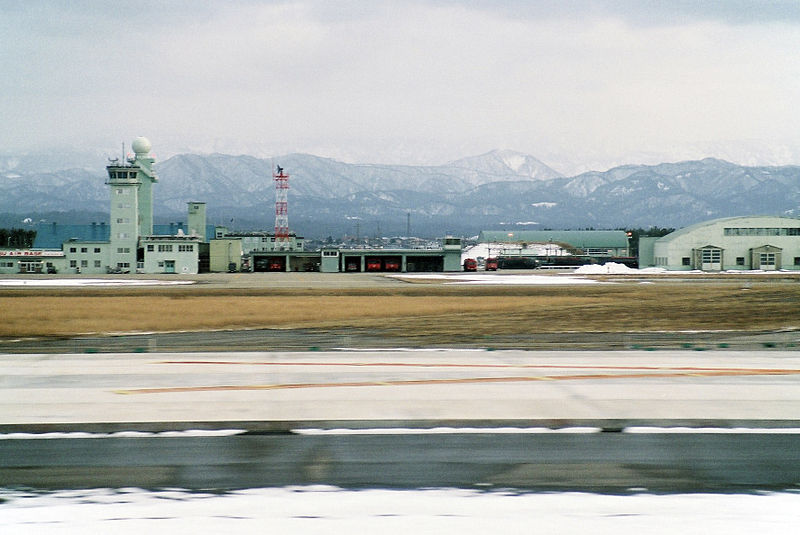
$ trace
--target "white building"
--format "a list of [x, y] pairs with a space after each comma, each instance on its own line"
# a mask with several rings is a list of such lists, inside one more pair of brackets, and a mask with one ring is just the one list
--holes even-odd
[[692, 225], [659, 238], [641, 238], [639, 246], [639, 267], [655, 266], [671, 270], [696, 270], [711, 271], [734, 270], [800, 270], [800, 219], [775, 216], [745, 216], [718, 219]]
[[196, 236], [149, 236], [141, 237], [140, 242], [144, 252], [142, 269], [143, 273], [190, 274], [197, 274], [199, 268], [198, 255], [200, 238]]

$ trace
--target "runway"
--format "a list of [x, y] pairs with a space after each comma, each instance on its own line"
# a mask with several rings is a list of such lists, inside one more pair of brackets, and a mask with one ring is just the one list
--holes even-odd
[[237, 427], [246, 422], [246, 428], [277, 430], [306, 425], [329, 427], [348, 421], [352, 425], [438, 425], [443, 422], [459, 422], [482, 426], [508, 423], [556, 425], [616, 421], [615, 425], [712, 422], [760, 424], [796, 420], [800, 414], [800, 353], [776, 351], [752, 352], [632, 351], [550, 352], [455, 350], [419, 350], [415, 351], [369, 351], [249, 353], [14, 354], [0, 356], [0, 429], [123, 429], [155, 430], [201, 424], [203, 428]]
[[173, 353], [0, 355], [0, 487], [67, 488], [136, 486], [146, 488], [226, 489], [323, 483], [344, 488], [409, 488], [450, 487], [617, 492], [646, 489], [653, 492], [794, 489], [800, 487], [800, 354], [793, 352], [594, 351], [569, 352], [393, 350], [286, 353]]

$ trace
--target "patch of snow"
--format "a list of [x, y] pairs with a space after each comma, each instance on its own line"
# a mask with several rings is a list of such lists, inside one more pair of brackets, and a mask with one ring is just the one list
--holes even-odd
[[599, 427], [572, 427], [558, 428], [532, 427], [526, 428], [504, 427], [471, 428], [437, 427], [435, 428], [368, 428], [364, 429], [350, 428], [326, 429], [292, 429], [294, 433], [302, 435], [417, 435], [440, 434], [547, 434], [551, 433], [570, 434], [588, 434], [599, 433], [604, 430]]
[[17, 279], [0, 279], [0, 287], [4, 286], [59, 287], [102, 286], [138, 286], [179, 285], [194, 284], [196, 281], [178, 280], [170, 280], [118, 279], [63, 278], [49, 279], [30, 279], [21, 278]]
[[552, 202], [539, 202], [535, 203], [532, 203], [531, 206], [534, 207], [552, 208], [558, 205], [558, 203]]
[[602, 494], [586, 492], [519, 492], [501, 489], [343, 489], [325, 484], [201, 492], [181, 489], [98, 488], [37, 492], [26, 489], [0, 489], [3, 513], [0, 522], [4, 533], [56, 532], [61, 533], [244, 533], [269, 531], [277, 533], [376, 533], [396, 535], [414, 532], [473, 535], [491, 533], [535, 533], [667, 534], [701, 532], [735, 535], [758, 533], [795, 533], [800, 495], [795, 491], [771, 492], [657, 494], [642, 488], [631, 488], [631, 494]]
[[524, 155], [520, 154], [504, 154], [502, 158], [505, 165], [516, 172], [519, 172], [520, 168], [526, 163], [526, 159]]
[[430, 279], [443, 280], [448, 284], [479, 285], [551, 285], [574, 284], [604, 284], [600, 282], [590, 279], [566, 276], [534, 275], [509, 275], [493, 273], [459, 273], [447, 274], [434, 273], [430, 274], [413, 274], [391, 275], [391, 277], [406, 279]]

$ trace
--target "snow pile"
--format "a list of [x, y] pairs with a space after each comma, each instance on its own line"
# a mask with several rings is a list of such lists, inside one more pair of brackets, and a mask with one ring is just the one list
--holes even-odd
[[576, 274], [585, 275], [600, 274], [626, 274], [639, 273], [639, 270], [631, 268], [626, 265], [613, 262], [608, 262], [602, 265], [596, 264], [584, 265], [579, 267], [571, 273]]

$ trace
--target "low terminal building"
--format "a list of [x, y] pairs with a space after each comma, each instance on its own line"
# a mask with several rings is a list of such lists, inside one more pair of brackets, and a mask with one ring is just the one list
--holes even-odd
[[6, 250], [0, 250], [0, 274], [27, 273], [31, 274], [42, 273], [57, 273], [65, 264], [65, 255], [63, 251], [59, 250], [4, 249]]
[[630, 254], [629, 236], [624, 230], [523, 230], [521, 231], [482, 231], [478, 238], [478, 243], [501, 243], [512, 244], [524, 250], [531, 244], [553, 244], [554, 248], [559, 247], [572, 250], [574, 254], [597, 256], [624, 257]]
[[630, 256], [629, 234], [622, 230], [525, 230], [521, 231], [482, 231], [478, 238], [479, 249], [485, 252], [487, 258], [476, 258], [479, 264], [489, 258], [497, 259], [497, 266], [504, 269], [522, 269], [575, 267], [585, 264], [600, 263], [612, 261], [635, 267], [636, 259]]
[[249, 262], [252, 271], [318, 271], [326, 273], [345, 272], [425, 272], [460, 271], [461, 238], [447, 237], [443, 239], [441, 248], [425, 249], [373, 249], [326, 247], [318, 251], [290, 251], [286, 250], [250, 251]]
[[744, 216], [716, 219], [689, 226], [662, 237], [641, 237], [639, 243], [639, 267], [657, 267], [669, 270], [684, 271], [696, 270], [707, 271], [752, 270], [774, 271], [779, 270], [800, 270], [800, 219], [780, 216]]

